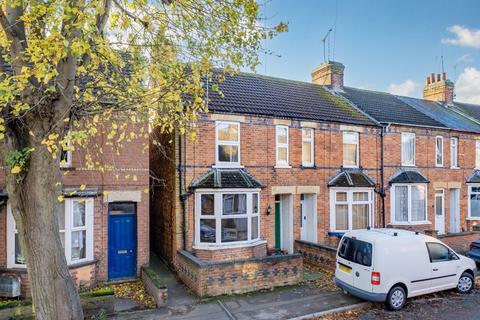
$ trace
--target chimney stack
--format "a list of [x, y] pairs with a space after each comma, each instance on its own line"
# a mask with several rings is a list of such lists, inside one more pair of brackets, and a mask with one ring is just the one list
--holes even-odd
[[441, 74], [437, 74], [436, 78], [435, 80], [435, 75], [433, 72], [427, 79], [426, 84], [423, 90], [423, 98], [427, 100], [434, 101], [439, 101], [443, 103], [448, 106], [452, 106], [454, 98], [454, 85], [451, 81], [446, 78], [446, 73], [444, 72]]
[[335, 91], [343, 91], [343, 85], [344, 65], [338, 62], [329, 61], [324, 63], [323, 63], [312, 71], [311, 75], [312, 83], [322, 85], [330, 86]]

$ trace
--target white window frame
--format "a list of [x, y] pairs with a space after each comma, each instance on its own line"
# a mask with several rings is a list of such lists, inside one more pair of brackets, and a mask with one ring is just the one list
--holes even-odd
[[[302, 166], [307, 167], [313, 167], [315, 163], [314, 154], [314, 140], [315, 130], [312, 128], [302, 128]], [[310, 145], [310, 156], [311, 160], [312, 161], [308, 162], [303, 158], [303, 149], [304, 143], [309, 143]], [[304, 136], [304, 132], [308, 132], [306, 131], [310, 132], [310, 138], [305, 138]]]
[[348, 168], [358, 168], [359, 166], [359, 149], [360, 145], [359, 140], [359, 132], [345, 131], [342, 136], [343, 140], [342, 141], [342, 151], [345, 144], [347, 145], [346, 140], [350, 139], [346, 136], [350, 136], [355, 138], [353, 143], [349, 142], [348, 144], [352, 144], [356, 145], [355, 165], [346, 165], [345, 162], [345, 154], [343, 154], [342, 161], [343, 167]]
[[[428, 220], [428, 185], [424, 183], [412, 184], [400, 183], [392, 184], [390, 191], [390, 218], [391, 224], [398, 225], [419, 225], [428, 224], [432, 223]], [[425, 220], [419, 221], [412, 221], [412, 203], [411, 190], [412, 186], [418, 186], [421, 185], [425, 187]], [[407, 221], [395, 221], [395, 194], [397, 186], [404, 186], [408, 187], [408, 217]]]
[[[401, 135], [401, 162], [402, 166], [415, 166], [416, 158], [416, 134], [412, 132], [402, 132]], [[404, 159], [404, 149], [403, 151], [404, 140], [408, 137], [413, 137], [413, 159], [411, 163]]]
[[[459, 168], [458, 161], [459, 146], [458, 144], [459, 140], [458, 137], [451, 137], [450, 140], [450, 160], [451, 168]], [[453, 151], [455, 147], [455, 154]]]
[[[436, 167], [443, 167], [444, 165], [444, 151], [443, 153], [444, 147], [444, 141], [442, 136], [436, 136], [435, 141], [435, 163]], [[439, 139], [441, 142], [441, 150], [438, 149], [438, 143]], [[438, 154], [440, 154], [441, 158], [441, 162], [438, 162]]]
[[[374, 219], [375, 215], [374, 212], [375, 208], [374, 203], [375, 202], [374, 195], [374, 188], [330, 188], [330, 232], [344, 232], [352, 230], [353, 220], [353, 208], [352, 210], [354, 204], [369, 204], [369, 226], [372, 227], [374, 226]], [[336, 225], [336, 193], [343, 192], [347, 193], [347, 201], [341, 203], [347, 204], [348, 208], [348, 222], [349, 230], [337, 230]], [[368, 201], [353, 201], [353, 192], [368, 192]]]
[[[66, 198], [63, 203], [65, 206], [65, 229], [59, 230], [59, 232], [65, 232], [65, 253], [67, 264], [74, 265], [95, 260], [94, 259], [94, 198]], [[26, 264], [19, 264], [15, 263], [15, 241], [16, 227], [13, 215], [9, 204], [7, 204], [7, 268], [26, 268]], [[76, 260], [71, 260], [71, 233], [74, 231], [79, 231], [82, 230], [86, 230], [86, 251], [85, 258]], [[85, 227], [77, 228], [73, 228], [73, 203], [76, 201], [85, 201], [86, 206], [85, 215]]]
[[480, 140], [475, 140], [475, 169], [480, 169]]
[[467, 220], [480, 220], [480, 216], [476, 217], [471, 215], [471, 199], [470, 199], [472, 194], [480, 194], [480, 192], [474, 192], [472, 191], [472, 187], [480, 187], [480, 184], [476, 183], [478, 184], [468, 184], [468, 196], [467, 200], [468, 204], [468, 213]]
[[[195, 240], [194, 249], [200, 249], [209, 250], [231, 248], [246, 247], [259, 244], [260, 243], [265, 243], [267, 242], [261, 239], [261, 215], [260, 217], [261, 200], [260, 189], [203, 189], [195, 191]], [[243, 241], [240, 241], [221, 243], [221, 220], [231, 218], [247, 218], [247, 240]], [[223, 194], [246, 194], [247, 208], [247, 213], [243, 215], [223, 215]], [[214, 243], [204, 243], [200, 241], [200, 219], [208, 219], [215, 220], [216, 232], [215, 238], [216, 242]], [[214, 194], [214, 215], [201, 215], [201, 194]], [[251, 222], [253, 217], [258, 217], [258, 237], [252, 240], [252, 233]], [[252, 212], [252, 198], [253, 194], [258, 194], [258, 212]]]
[[[287, 126], [281, 125], [277, 125], [275, 128], [276, 148], [276, 167], [283, 167], [290, 168], [289, 161], [289, 127]], [[286, 129], [286, 143], [281, 143], [278, 141], [280, 128], [281, 129]], [[279, 158], [279, 151], [278, 153], [279, 148], [286, 148], [286, 152], [287, 158], [286, 156], [286, 161], [280, 161]]]
[[[216, 166], [223, 167], [240, 167], [241, 159], [241, 149], [240, 151], [241, 141], [240, 122], [226, 121], [215, 121], [215, 152]], [[232, 125], [236, 125], [238, 129], [237, 131], [238, 137], [237, 141], [231, 141], [219, 140], [218, 136], [218, 130], [220, 124]], [[219, 161], [219, 145], [238, 146], [238, 162], [223, 161]]]

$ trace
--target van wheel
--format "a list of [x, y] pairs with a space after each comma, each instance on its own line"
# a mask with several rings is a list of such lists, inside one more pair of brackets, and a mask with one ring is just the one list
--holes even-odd
[[404, 305], [406, 301], [407, 298], [405, 290], [402, 286], [394, 286], [389, 292], [385, 303], [388, 309], [389, 309], [393, 311], [397, 311], [401, 309]]
[[473, 289], [474, 285], [474, 280], [471, 274], [464, 272], [459, 279], [457, 286], [457, 291], [460, 293], [464, 294], [468, 293]]

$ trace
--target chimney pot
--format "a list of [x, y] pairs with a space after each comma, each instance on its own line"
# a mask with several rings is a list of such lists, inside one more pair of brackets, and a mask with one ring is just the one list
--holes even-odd
[[442, 74], [444, 82], [446, 79], [446, 73], [444, 72]]
[[431, 73], [431, 83], [434, 83], [435, 81], [435, 74], [433, 73]]
[[430, 77], [427, 77], [426, 79], [426, 83], [428, 86], [431, 82], [430, 81]]
[[441, 81], [441, 75], [439, 74], [437, 74], [437, 82]]

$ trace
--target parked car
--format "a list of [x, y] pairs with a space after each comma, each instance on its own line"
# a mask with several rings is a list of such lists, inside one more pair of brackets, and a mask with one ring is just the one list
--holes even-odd
[[473, 241], [470, 245], [470, 249], [468, 253], [468, 256], [472, 259], [478, 264], [476, 265], [480, 265], [480, 240], [475, 240], [477, 241]]
[[409, 231], [396, 229], [365, 229], [346, 232], [342, 238], [337, 251], [335, 279], [336, 284], [346, 292], [366, 300], [384, 302], [389, 309], [398, 310], [402, 308], [408, 298], [443, 290], [455, 288], [461, 293], [469, 293], [474, 286], [474, 273], [476, 269], [475, 262], [471, 259], [460, 255], [439, 240], [426, 235]]

